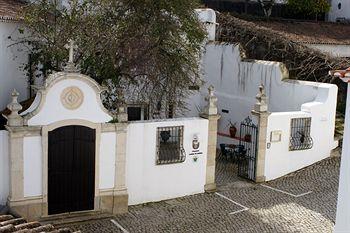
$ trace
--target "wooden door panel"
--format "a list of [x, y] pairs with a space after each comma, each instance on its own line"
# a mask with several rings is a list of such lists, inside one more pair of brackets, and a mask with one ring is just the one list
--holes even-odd
[[95, 130], [81, 126], [65, 126], [49, 132], [49, 137], [48, 166], [49, 170], [48, 183], [48, 198], [49, 214], [55, 214], [75, 211], [90, 210], [94, 209], [95, 172]]

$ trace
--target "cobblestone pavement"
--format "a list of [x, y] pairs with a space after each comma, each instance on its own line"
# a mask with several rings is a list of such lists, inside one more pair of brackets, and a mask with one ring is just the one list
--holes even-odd
[[[217, 177], [218, 189], [217, 193], [195, 195], [161, 202], [134, 206], [130, 206], [128, 214], [121, 215], [114, 218], [119, 227], [112, 223], [110, 219], [97, 220], [70, 226], [69, 227], [86, 232], [121, 232], [125, 233], [148, 232], [156, 233], [171, 232], [206, 232], [210, 233], [221, 232], [241, 232], [247, 233], [254, 232], [258, 233], [265, 232], [301, 232], [324, 233], [331, 232], [334, 225], [338, 184], [338, 178], [340, 158], [330, 158], [290, 175], [274, 181], [265, 183], [266, 187], [238, 178], [236, 174], [237, 168], [232, 162], [219, 161], [217, 167]], [[244, 207], [250, 208], [245, 211]]]

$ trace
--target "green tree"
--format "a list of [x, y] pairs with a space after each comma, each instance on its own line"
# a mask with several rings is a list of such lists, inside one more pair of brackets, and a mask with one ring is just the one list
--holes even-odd
[[331, 6], [330, 5], [328, 1], [329, 0], [288, 0], [288, 5], [291, 10], [295, 13], [298, 14], [311, 15], [315, 15], [317, 21], [317, 16], [322, 13], [326, 13], [329, 12]]
[[[70, 38], [77, 42], [78, 48], [74, 60], [79, 66], [82, 73], [89, 75], [100, 83], [107, 83], [112, 86], [110, 93], [113, 97], [121, 89], [138, 101], [146, 101], [154, 105], [160, 101], [168, 102], [180, 109], [186, 108], [184, 101], [190, 92], [188, 87], [198, 83], [200, 69], [199, 62], [205, 33], [194, 10], [198, 5], [197, 0], [72, 0], [63, 6], [52, 0], [37, 0], [27, 6], [24, 11], [24, 24], [32, 36], [25, 41], [31, 44], [32, 60], [32, 66], [37, 67], [39, 74], [46, 76], [52, 72], [62, 70], [67, 59], [68, 51], [63, 47]], [[111, 110], [116, 106], [109, 106]]]

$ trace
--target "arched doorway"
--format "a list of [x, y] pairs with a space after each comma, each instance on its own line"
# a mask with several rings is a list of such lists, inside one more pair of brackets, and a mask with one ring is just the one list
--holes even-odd
[[83, 126], [72, 125], [58, 128], [48, 133], [48, 215], [78, 211], [94, 210], [95, 176], [95, 143], [96, 133], [94, 129]]

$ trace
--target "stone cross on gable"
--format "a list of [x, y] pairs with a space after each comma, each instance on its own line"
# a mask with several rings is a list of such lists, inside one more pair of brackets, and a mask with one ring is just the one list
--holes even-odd
[[72, 63], [73, 63], [74, 55], [74, 49], [77, 49], [78, 48], [76, 44], [75, 46], [75, 41], [71, 39], [69, 40], [69, 44], [66, 44], [65, 47], [67, 49], [69, 49], [69, 61], [67, 62]]
[[74, 62], [74, 49], [76, 49], [78, 48], [74, 40], [70, 39], [69, 42], [69, 44], [66, 44], [65, 47], [67, 49], [69, 49], [69, 59], [67, 64], [64, 68], [65, 71], [68, 72], [78, 72], [79, 70], [75, 67]]

